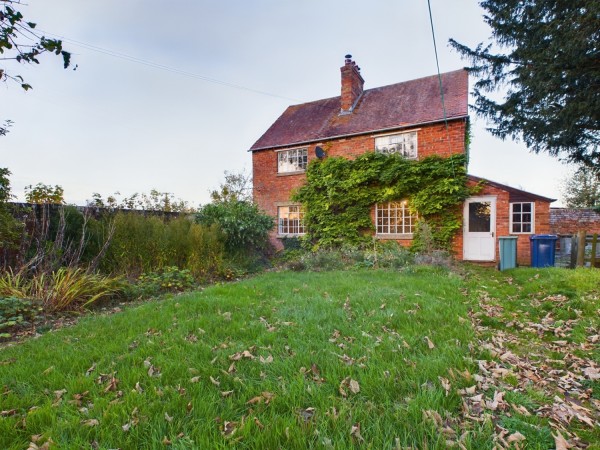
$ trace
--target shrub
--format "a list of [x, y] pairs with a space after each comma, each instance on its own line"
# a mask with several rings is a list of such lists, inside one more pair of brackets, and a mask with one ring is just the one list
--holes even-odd
[[14, 297], [0, 297], [0, 337], [9, 337], [9, 334], [2, 332], [16, 326], [24, 326], [31, 323], [42, 309], [39, 305], [36, 305], [33, 301]]
[[274, 225], [273, 218], [260, 211], [256, 205], [248, 201], [231, 200], [224, 202], [209, 204], [202, 207], [196, 217], [196, 222], [206, 226], [218, 225], [225, 235], [225, 243], [227, 251], [232, 255], [241, 254], [250, 255], [257, 251], [261, 252], [266, 250], [268, 246], [268, 234]]
[[160, 271], [142, 274], [135, 285], [135, 290], [139, 296], [151, 296], [166, 292], [179, 292], [192, 289], [195, 285], [195, 281], [193, 276], [189, 270], [185, 269], [179, 269], [174, 266], [169, 266]]

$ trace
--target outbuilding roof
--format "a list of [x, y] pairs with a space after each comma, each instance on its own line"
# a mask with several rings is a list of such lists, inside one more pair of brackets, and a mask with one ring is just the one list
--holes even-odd
[[482, 182], [487, 185], [492, 186], [505, 191], [509, 193], [509, 201], [512, 202], [533, 201], [538, 200], [551, 203], [557, 200], [529, 192], [490, 180], [472, 175], [468, 174], [468, 178], [471, 182], [478, 183]]
[[[365, 90], [351, 113], [340, 114], [341, 96], [290, 106], [283, 113], [255, 143], [249, 151], [292, 146], [322, 141], [327, 139], [416, 126], [444, 120], [444, 109], [442, 105], [438, 75], [436, 75], [381, 87]], [[448, 120], [468, 117], [468, 75], [465, 69], [441, 74], [445, 108], [445, 116]]]

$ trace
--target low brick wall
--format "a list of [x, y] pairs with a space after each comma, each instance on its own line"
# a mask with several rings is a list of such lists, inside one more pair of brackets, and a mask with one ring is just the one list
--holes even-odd
[[590, 234], [595, 233], [600, 233], [600, 213], [588, 208], [583, 208], [579, 209], [573, 208], [550, 208], [550, 228], [552, 234], [573, 234], [583, 230]]

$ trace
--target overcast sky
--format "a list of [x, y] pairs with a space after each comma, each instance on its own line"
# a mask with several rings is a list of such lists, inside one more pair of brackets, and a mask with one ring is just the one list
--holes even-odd
[[[34, 87], [26, 93], [15, 84], [0, 85], [0, 121], [12, 119], [15, 123], [7, 137], [0, 137], [0, 167], [10, 168], [13, 192], [22, 200], [25, 185], [40, 183], [62, 185], [68, 203], [83, 204], [96, 192], [106, 196], [117, 191], [124, 195], [155, 190], [170, 192], [196, 206], [209, 201], [208, 191], [222, 181], [224, 171], [252, 170], [248, 150], [288, 105], [340, 95], [340, 70], [348, 52], [361, 68], [366, 89], [436, 74], [436, 67], [426, 0], [210, 0], [105, 0], [98, 2], [75, 0], [31, 0], [21, 8], [26, 20], [37, 22], [40, 30], [62, 36], [78, 70], [63, 70], [60, 58], [45, 55], [38, 66], [8, 66]], [[554, 198], [560, 198], [560, 183], [570, 168], [547, 156], [531, 154], [523, 144], [500, 141], [485, 131], [485, 122], [472, 114], [473, 132], [469, 173]], [[474, 0], [431, 0], [441, 71], [451, 71], [468, 65], [447, 44], [449, 37], [471, 46], [488, 39], [490, 31], [483, 22], [482, 11]]]

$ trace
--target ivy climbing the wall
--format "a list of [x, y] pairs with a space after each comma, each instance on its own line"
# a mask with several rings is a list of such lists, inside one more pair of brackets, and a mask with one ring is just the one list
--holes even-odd
[[[449, 158], [429, 157], [419, 161], [409, 160], [397, 155], [387, 155], [370, 151], [352, 160], [339, 157], [331, 157], [321, 160], [313, 160], [307, 168], [305, 184], [294, 193], [292, 200], [302, 203], [304, 210], [304, 221], [307, 232], [306, 239], [314, 248], [338, 246], [345, 243], [358, 244], [370, 240], [375, 230], [371, 217], [373, 204], [390, 201], [408, 200], [411, 210], [418, 214], [420, 222], [427, 223], [436, 248], [449, 249], [454, 235], [462, 226], [461, 204], [470, 194], [467, 184], [465, 155], [455, 155]], [[416, 251], [424, 245], [418, 229], [411, 245]]]

